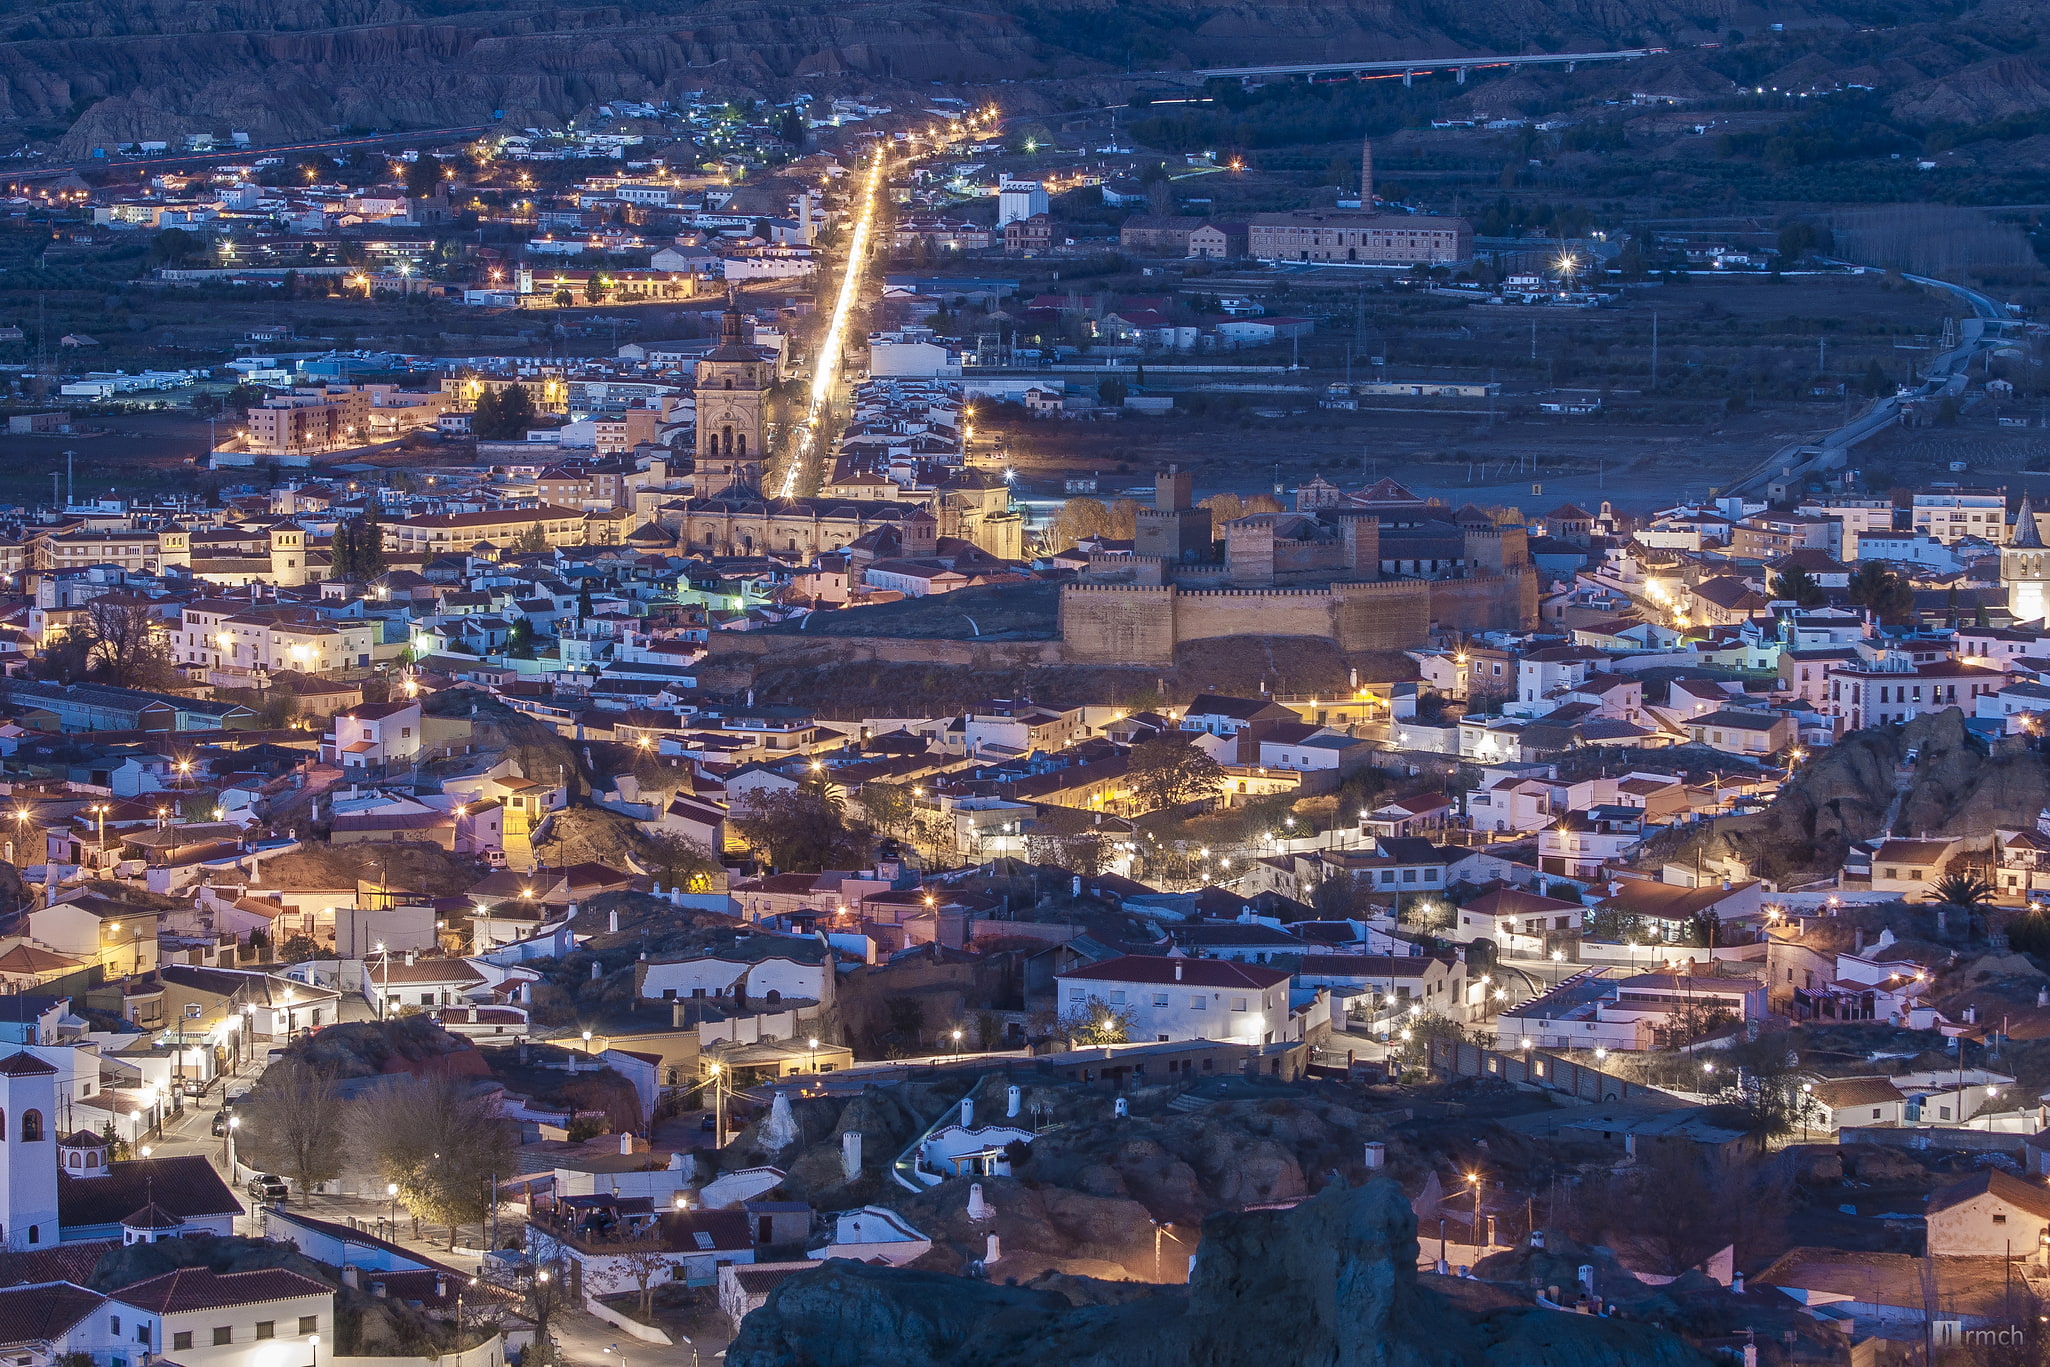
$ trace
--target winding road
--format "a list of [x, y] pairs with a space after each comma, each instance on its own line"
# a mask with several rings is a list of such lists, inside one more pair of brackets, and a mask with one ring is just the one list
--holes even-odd
[[1906, 281], [1951, 293], [1970, 307], [1980, 328], [1961, 338], [1960, 345], [1933, 358], [1920, 385], [1877, 398], [1855, 418], [1816, 441], [1797, 441], [1780, 448], [1742, 479], [1721, 491], [1738, 497], [1761, 489], [1784, 469], [1795, 479], [1847, 464], [1849, 449], [1898, 422], [1905, 404], [1915, 400], [1962, 394], [1972, 359], [2008, 341], [1996, 325], [2010, 316], [2001, 301], [1969, 287], [1922, 276], [1902, 275]]

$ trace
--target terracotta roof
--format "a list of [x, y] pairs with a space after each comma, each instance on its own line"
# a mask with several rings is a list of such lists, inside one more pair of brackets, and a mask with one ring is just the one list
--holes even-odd
[[25, 1051], [20, 1051], [0, 1061], [0, 1075], [14, 1077], [56, 1074], [58, 1070], [40, 1058]]
[[0, 1346], [8, 1347], [58, 1340], [96, 1310], [105, 1300], [99, 1294], [60, 1281], [54, 1285], [19, 1286], [0, 1292]]
[[1817, 1101], [1833, 1110], [1853, 1106], [1867, 1106], [1898, 1102], [1904, 1098], [1892, 1079], [1883, 1076], [1832, 1079], [1814, 1084], [1813, 1093]]
[[2050, 1190], [1990, 1167], [1932, 1193], [1925, 1208], [1925, 1215], [1932, 1215], [1985, 1194], [2044, 1219], [2050, 1219]]
[[273, 1268], [221, 1273], [202, 1267], [184, 1268], [128, 1286], [117, 1293], [116, 1300], [139, 1309], [164, 1314], [273, 1302], [314, 1295], [333, 1295], [330, 1285], [285, 1269]]
[[60, 1172], [58, 1178], [58, 1204], [61, 1224], [67, 1228], [115, 1224], [152, 1201], [186, 1220], [212, 1216], [243, 1214], [244, 1208], [204, 1156], [157, 1157], [111, 1164], [103, 1176], [76, 1180]]

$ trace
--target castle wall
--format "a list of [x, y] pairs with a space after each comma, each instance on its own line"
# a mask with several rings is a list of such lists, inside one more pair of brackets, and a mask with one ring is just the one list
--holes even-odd
[[1430, 581], [1429, 618], [1438, 630], [1474, 633], [1496, 630], [1527, 630], [1538, 624], [1538, 599], [1536, 575], [1526, 565], [1506, 574]]
[[1239, 635], [1306, 636], [1332, 640], [1344, 651], [1399, 650], [1426, 644], [1434, 630], [1481, 631], [1528, 629], [1537, 623], [1537, 583], [1528, 566], [1506, 574], [1447, 580], [1397, 580], [1333, 584], [1327, 587], [1186, 589], [1076, 583], [1064, 587], [1060, 599], [1061, 632], [1071, 660], [1080, 663], [1168, 664], [1179, 642]]
[[1178, 592], [1174, 602], [1173, 622], [1176, 642], [1237, 635], [1333, 637], [1332, 592], [1322, 587], [1311, 589], [1209, 589]]
[[1331, 586], [1334, 638], [1345, 651], [1380, 650], [1404, 650], [1427, 642], [1432, 618], [1431, 591], [1436, 586], [1421, 580], [1394, 580], [1369, 583], [1345, 583]]
[[1078, 663], [1136, 664], [1172, 664], [1176, 639], [1175, 588], [1116, 585], [1064, 584], [1059, 599], [1059, 625], [1069, 659]]

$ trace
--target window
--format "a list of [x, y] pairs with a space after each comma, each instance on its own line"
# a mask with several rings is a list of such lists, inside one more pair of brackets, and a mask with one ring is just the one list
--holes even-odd
[[193, 1347], [193, 1335], [191, 1331], [182, 1331], [174, 1334], [173, 1339], [173, 1351], [188, 1350]]
[[135, 1337], [136, 1342], [147, 1347], [151, 1340], [150, 1326], [146, 1323], [136, 1326]]
[[1189, 1003], [1189, 1009], [1193, 1011], [1203, 1011], [1207, 1009], [1207, 1004], [1206, 1000], [1201, 994], [1191, 996]]
[[1154, 1008], [1164, 1008], [1168, 1006], [1169, 1002], [1168, 994], [1164, 993], [1153, 993], [1151, 1003]]
[[230, 1344], [232, 1340], [232, 1328], [228, 1326], [219, 1326], [212, 1329], [212, 1343], [217, 1346]]
[[22, 1113], [21, 1122], [20, 1137], [23, 1142], [40, 1142], [44, 1137], [43, 1116], [39, 1110], [30, 1109]]
[[1247, 998], [1243, 997], [1231, 997], [1230, 1009], [1234, 1012], [1244, 1012], [1248, 1010]]
[[2005, 1213], [1996, 1213], [1992, 1215], [1992, 1223], [1996, 1225], [2002, 1225], [2006, 1224], [2007, 1220]]
[[1120, 1005], [1124, 1004], [1126, 994], [1122, 989], [1108, 991], [1108, 1002], [1113, 1005]]
[[1069, 994], [1069, 999], [1071, 1003], [1079, 1004], [1086, 1002], [1086, 990], [1078, 988], [1071, 988]]
[[255, 1338], [259, 1340], [271, 1339], [275, 1337], [275, 1321], [258, 1321], [255, 1327]]
[[298, 1333], [302, 1335], [308, 1334], [318, 1331], [318, 1315], [305, 1315], [298, 1318]]
[[122, 1323], [119, 1316], [110, 1316], [110, 1332], [118, 1336], [122, 1331]]

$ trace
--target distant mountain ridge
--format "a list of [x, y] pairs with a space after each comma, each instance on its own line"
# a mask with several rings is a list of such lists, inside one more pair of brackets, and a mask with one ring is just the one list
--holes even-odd
[[[89, 0], [49, 4], [0, 3], [0, 125], [21, 136], [56, 142], [70, 156], [130, 139], [238, 129], [265, 143], [322, 134], [334, 127], [439, 127], [480, 123], [502, 109], [513, 124], [557, 121], [610, 99], [661, 100], [699, 89], [780, 93], [799, 86], [827, 94], [857, 82], [960, 83], [1265, 61], [1369, 59], [1459, 53], [1504, 53], [1711, 40], [1728, 28], [1764, 29], [1768, 12], [1747, 3], [1713, 0], [1683, 6], [1665, 0], [1480, 0], [1458, 7], [1441, 0], [1129, 0], [1019, 0], [969, 7], [938, 0], [706, 0], [698, 4], [542, 3], [538, 0], [281, 0], [277, 3]], [[1849, 28], [1888, 20], [1878, 0], [1796, 0], [1770, 10], [1771, 21]]]

